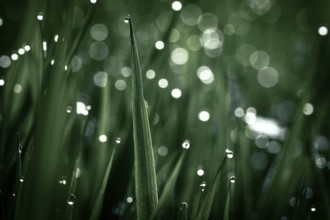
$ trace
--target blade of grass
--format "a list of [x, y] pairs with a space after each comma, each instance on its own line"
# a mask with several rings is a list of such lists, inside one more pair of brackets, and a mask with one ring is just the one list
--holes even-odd
[[186, 202], [182, 202], [180, 205], [180, 213], [179, 220], [187, 220], [188, 218], [188, 212], [187, 214], [188, 210], [188, 204]]
[[78, 176], [80, 174], [76, 173], [80, 171], [78, 171], [78, 166], [80, 158], [79, 156], [75, 164], [72, 174], [69, 188], [67, 198], [66, 215], [66, 219], [73, 219], [74, 211], [74, 205], [76, 201], [76, 195], [75, 197], [76, 192]]
[[232, 183], [233, 185], [235, 181], [235, 177], [231, 177], [230, 180], [228, 188], [227, 196], [225, 206], [224, 215], [223, 219], [225, 220], [229, 220], [230, 218], [230, 206], [231, 202], [232, 186], [233, 188]]
[[103, 200], [107, 184], [112, 167], [114, 159], [117, 154], [117, 150], [116, 150], [118, 145], [116, 144], [114, 148], [108, 163], [108, 165], [103, 179], [102, 184], [100, 189], [95, 203], [90, 217], [91, 220], [98, 220], [101, 212]]
[[134, 163], [135, 179], [136, 195], [137, 215], [137, 219], [142, 220], [147, 219], [150, 217], [158, 202], [157, 186], [154, 157], [151, 136], [149, 123], [147, 109], [145, 103], [143, 92], [142, 75], [141, 76], [140, 64], [137, 47], [136, 45], [132, 22], [131, 18], [128, 16], [124, 21], [129, 23], [130, 29], [130, 37], [133, 68], [134, 73], [132, 75], [132, 97], [133, 101], [132, 105], [133, 123], [134, 153]]
[[203, 202], [202, 203], [201, 208], [198, 212], [196, 219], [208, 219], [210, 215], [214, 198], [218, 187], [218, 181], [220, 178], [220, 174], [221, 174], [227, 158], [227, 155], [225, 155], [219, 167], [213, 180], [209, 191], [207, 191], [207, 193]]
[[151, 219], [155, 219], [160, 218], [161, 215], [165, 209], [168, 202], [174, 190], [175, 185], [177, 181], [182, 165], [184, 159], [186, 154], [185, 155], [185, 151], [183, 151], [179, 159], [178, 160], [176, 165], [174, 169], [165, 186], [161, 196], [159, 202], [157, 206], [153, 211]]
[[19, 134], [17, 132], [17, 143], [18, 161], [18, 176], [17, 180], [18, 182], [18, 186], [16, 198], [15, 215], [15, 219], [21, 219], [20, 212], [21, 214], [21, 200], [23, 183], [22, 170], [22, 160], [21, 156], [22, 150], [22, 146], [20, 142]]

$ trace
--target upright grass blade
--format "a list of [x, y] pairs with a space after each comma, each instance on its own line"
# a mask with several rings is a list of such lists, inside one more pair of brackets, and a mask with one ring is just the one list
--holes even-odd
[[188, 204], [186, 202], [182, 202], [180, 205], [180, 211], [179, 220], [187, 220], [188, 218], [188, 212], [187, 214], [188, 210]]
[[166, 208], [166, 206], [171, 197], [174, 190], [175, 185], [181, 169], [183, 161], [185, 157], [185, 152], [182, 152], [181, 156], [180, 156], [174, 169], [165, 186], [160, 198], [159, 202], [157, 206], [153, 212], [151, 219], [159, 219], [161, 215]]
[[128, 16], [124, 21], [129, 23], [130, 29], [130, 35], [132, 59], [132, 68], [134, 72], [132, 75], [132, 97], [133, 101], [132, 105], [133, 125], [134, 151], [134, 163], [135, 181], [136, 195], [137, 215], [137, 219], [142, 220], [148, 219], [150, 217], [158, 202], [157, 186], [154, 157], [149, 123], [147, 109], [145, 103], [143, 92], [142, 78], [137, 48], [131, 18]]
[[218, 181], [220, 178], [220, 174], [221, 174], [225, 164], [227, 158], [228, 152], [227, 155], [225, 155], [219, 167], [213, 180], [209, 190], [206, 195], [204, 200], [202, 203], [201, 208], [198, 212], [196, 219], [201, 220], [208, 219], [211, 212], [213, 202], [218, 186]]
[[22, 190], [22, 186], [24, 179], [23, 181], [22, 168], [22, 156], [21, 158], [22, 150], [22, 146], [20, 142], [19, 134], [17, 132], [17, 142], [18, 160], [18, 179], [17, 177], [18, 183], [18, 187], [16, 197], [15, 214], [15, 218], [13, 219], [21, 219], [20, 212], [21, 214], [21, 202]]
[[90, 217], [90, 220], [98, 220], [101, 212], [103, 200], [107, 184], [114, 159], [117, 154], [117, 146], [119, 145], [116, 145], [113, 150], [110, 158], [108, 164], [105, 175], [104, 176], [101, 187], [99, 192], [95, 203]]
[[69, 189], [67, 197], [66, 215], [66, 219], [70, 219], [69, 220], [73, 219], [74, 211], [74, 205], [76, 201], [76, 195], [75, 197], [77, 185], [77, 179], [79, 175], [78, 166], [79, 163], [77, 162], [81, 159], [80, 158], [79, 156], [75, 164], [74, 169], [72, 173]]
[[232, 184], [236, 183], [235, 182], [235, 177], [231, 177], [230, 180], [230, 182], [228, 188], [227, 196], [225, 206], [224, 212], [224, 216], [223, 219], [225, 220], [229, 220], [230, 218], [230, 207], [232, 194], [231, 189], [232, 191]]

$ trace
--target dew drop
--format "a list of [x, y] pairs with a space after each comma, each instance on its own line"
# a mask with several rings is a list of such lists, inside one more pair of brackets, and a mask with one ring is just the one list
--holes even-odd
[[128, 203], [132, 203], [133, 202], [133, 198], [129, 196], [129, 198], [128, 196], [126, 200], [127, 202]]
[[182, 202], [180, 205], [180, 210], [184, 210], [188, 209], [188, 204], [186, 202]]
[[18, 59], [18, 55], [15, 53], [11, 55], [11, 59], [14, 61], [16, 61]]
[[59, 179], [59, 184], [64, 185], [66, 185], [67, 181], [66, 182], [66, 177], [64, 176], [60, 176]]
[[24, 48], [25, 51], [27, 52], [31, 50], [31, 46], [29, 45], [25, 45]]
[[116, 139], [116, 143], [119, 144], [121, 143], [121, 138], [119, 137]]
[[107, 141], [108, 138], [105, 134], [101, 134], [99, 137], [99, 141], [103, 143]]
[[18, 147], [19, 154], [23, 153], [22, 152], [22, 149], [23, 147], [20, 143]]
[[22, 178], [19, 179], [20, 182], [24, 182], [24, 179]]
[[127, 23], [129, 23], [130, 19], [130, 17], [128, 16], [124, 18], [124, 22]]
[[204, 174], [204, 170], [202, 169], [198, 169], [197, 172], [198, 177], [199, 176], [203, 176]]
[[328, 28], [324, 26], [321, 26], [318, 30], [319, 35], [324, 36], [326, 36], [328, 33]]
[[236, 179], [234, 176], [231, 176], [230, 178], [230, 182], [233, 183], [235, 183]]
[[66, 110], [68, 112], [66, 113], [71, 113], [72, 109], [71, 105], [70, 107], [69, 105]]
[[189, 149], [190, 147], [190, 141], [188, 140], [184, 140], [183, 144], [182, 142], [182, 147], [185, 149]]
[[20, 48], [18, 51], [19, 54], [22, 55], [26, 52], [25, 51], [23, 48]]
[[174, 1], [171, 6], [173, 7], [171, 8], [175, 11], [180, 11], [182, 8], [182, 3], [179, 1]]
[[234, 154], [232, 153], [234, 152], [227, 149], [226, 152], [227, 157], [229, 158], [233, 158]]
[[311, 209], [312, 212], [315, 212], [316, 211], [316, 207], [314, 206], [312, 206]]
[[37, 18], [40, 22], [41, 21], [44, 19], [44, 16], [42, 12], [39, 12], [37, 16]]
[[74, 204], [76, 200], [76, 199], [75, 195], [71, 193], [67, 201], [68, 205], [72, 205], [70, 206], [74, 205]]
[[200, 191], [203, 192], [204, 192], [206, 187], [206, 183], [204, 180], [200, 185]]

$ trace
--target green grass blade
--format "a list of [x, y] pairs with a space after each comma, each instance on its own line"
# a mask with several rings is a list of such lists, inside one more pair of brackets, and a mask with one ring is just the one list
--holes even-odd
[[100, 189], [95, 203], [90, 217], [91, 220], [98, 220], [101, 212], [103, 200], [107, 184], [112, 167], [114, 159], [117, 154], [117, 150], [116, 149], [118, 145], [117, 144], [113, 150], [113, 151], [109, 160], [107, 168], [103, 179], [102, 184]]
[[179, 220], [187, 220], [188, 218], [188, 204], [186, 202], [182, 202], [180, 205], [180, 213]]
[[178, 160], [176, 165], [174, 169], [165, 186], [160, 198], [159, 202], [152, 215], [151, 219], [155, 219], [159, 218], [165, 209], [167, 204], [171, 197], [174, 190], [175, 185], [177, 181], [182, 165], [184, 159], [186, 154], [183, 152]]
[[229, 220], [230, 218], [230, 209], [232, 193], [233, 184], [235, 183], [235, 177], [231, 177], [228, 188], [227, 196], [225, 204], [224, 216], [223, 219], [225, 220]]
[[210, 187], [210, 190], [208, 190], [204, 200], [202, 203], [201, 208], [198, 212], [197, 219], [203, 220], [204, 219], [208, 219], [211, 212], [213, 202], [218, 186], [217, 182], [218, 183], [220, 178], [220, 174], [221, 174], [225, 164], [227, 157], [227, 155], [225, 155], [220, 165], [214, 178]]
[[18, 179], [17, 177], [18, 187], [16, 197], [15, 217], [14, 219], [21, 219], [21, 214], [20, 216], [21, 210], [21, 203], [22, 191], [23, 183], [22, 166], [22, 146], [20, 142], [19, 134], [17, 132], [17, 142], [18, 160]]
[[124, 20], [129, 22], [130, 28], [130, 33], [131, 47], [133, 68], [134, 73], [132, 75], [132, 96], [133, 102], [132, 106], [133, 122], [134, 152], [134, 161], [135, 181], [136, 193], [137, 219], [141, 220], [148, 219], [151, 215], [158, 202], [157, 186], [154, 157], [151, 136], [149, 123], [147, 109], [145, 103], [143, 92], [142, 78], [137, 48], [131, 19], [128, 17]]

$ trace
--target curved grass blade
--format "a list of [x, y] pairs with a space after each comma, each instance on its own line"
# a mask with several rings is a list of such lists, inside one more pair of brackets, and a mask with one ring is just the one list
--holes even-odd
[[157, 206], [153, 212], [151, 219], [155, 219], [160, 218], [161, 215], [166, 207], [166, 205], [168, 202], [174, 190], [175, 185], [180, 171], [182, 166], [182, 164], [186, 154], [183, 152], [178, 160], [178, 161], [174, 169], [165, 186], [161, 196], [159, 202]]
[[103, 179], [101, 187], [99, 192], [95, 203], [90, 217], [91, 220], [98, 220], [101, 212], [103, 200], [107, 184], [112, 167], [114, 159], [117, 154], [117, 145], [118, 147], [117, 143], [114, 148], [108, 163], [108, 165]]
[[140, 67], [140, 63], [131, 19], [129, 16], [125, 18], [125, 22], [129, 23], [130, 29], [130, 35], [132, 59], [132, 68], [134, 72], [132, 75], [132, 97], [133, 101], [132, 105], [133, 125], [134, 151], [134, 163], [135, 181], [136, 195], [137, 215], [137, 219], [142, 220], [148, 219], [150, 217], [158, 202], [157, 186], [154, 157], [149, 123], [147, 109], [145, 103], [143, 92], [142, 77]]
[[208, 219], [211, 212], [212, 206], [216, 191], [218, 186], [217, 183], [220, 177], [221, 171], [222, 171], [226, 161], [227, 157], [227, 155], [225, 155], [224, 158], [221, 163], [213, 180], [209, 191], [207, 193], [203, 202], [202, 203], [200, 210], [198, 210], [198, 214], [196, 218], [197, 220], [201, 220]]

